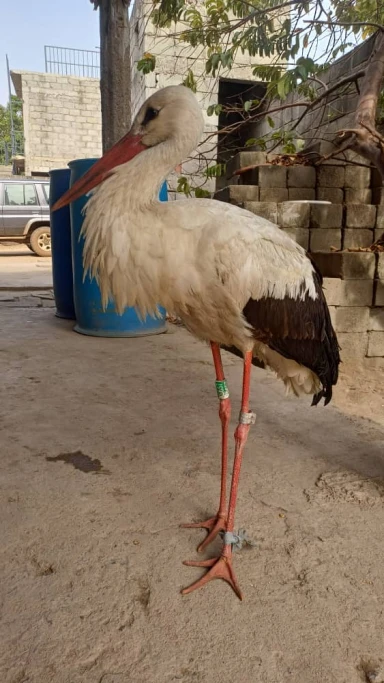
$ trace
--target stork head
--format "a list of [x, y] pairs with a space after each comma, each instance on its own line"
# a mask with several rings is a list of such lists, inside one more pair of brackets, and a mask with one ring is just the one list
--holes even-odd
[[97, 161], [53, 206], [52, 211], [59, 209], [89, 192], [106, 179], [116, 167], [128, 162], [141, 153], [150, 148], [166, 143], [172, 144], [180, 155], [179, 161], [197, 146], [202, 134], [204, 121], [201, 110], [196, 98], [190, 89], [180, 85], [167, 87], [154, 93], [143, 105], [139, 111], [129, 132]]

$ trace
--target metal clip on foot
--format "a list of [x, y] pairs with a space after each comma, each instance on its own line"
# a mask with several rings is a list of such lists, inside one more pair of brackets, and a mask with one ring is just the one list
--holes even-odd
[[251, 425], [255, 424], [256, 420], [256, 414], [251, 411], [246, 413], [240, 412], [239, 419], [239, 423], [245, 425]]

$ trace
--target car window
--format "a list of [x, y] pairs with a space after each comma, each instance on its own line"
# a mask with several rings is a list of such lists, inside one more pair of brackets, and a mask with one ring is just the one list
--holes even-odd
[[24, 190], [22, 184], [14, 184], [10, 185], [5, 185], [5, 194], [4, 203], [7, 205], [24, 205]]
[[24, 192], [25, 204], [29, 206], [31, 205], [35, 205], [38, 203], [37, 198], [35, 186], [32, 184], [25, 184], [24, 187]]
[[47, 203], [49, 203], [49, 199], [50, 193], [49, 195], [50, 190], [50, 186], [49, 184], [46, 184], [42, 185], [44, 195], [46, 199]]
[[34, 206], [38, 204], [35, 188], [33, 184], [23, 184], [13, 183], [9, 185], [5, 185], [4, 201], [5, 205], [12, 206]]

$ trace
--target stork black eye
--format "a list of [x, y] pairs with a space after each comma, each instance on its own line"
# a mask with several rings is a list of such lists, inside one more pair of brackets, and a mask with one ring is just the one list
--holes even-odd
[[146, 111], [143, 123], [144, 127], [146, 125], [157, 117], [159, 113], [159, 110], [149, 107]]

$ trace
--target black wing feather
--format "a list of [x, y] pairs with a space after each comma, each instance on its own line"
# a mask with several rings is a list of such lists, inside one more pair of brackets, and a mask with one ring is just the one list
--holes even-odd
[[338, 341], [331, 322], [328, 306], [322, 288], [322, 276], [313, 263], [314, 271], [313, 277], [318, 297], [314, 300], [307, 295], [302, 299], [285, 298], [281, 300], [270, 297], [265, 297], [259, 300], [250, 299], [243, 311], [244, 316], [249, 324], [253, 327], [255, 339], [262, 342], [288, 359], [292, 359], [313, 371], [319, 378], [322, 384], [322, 390], [314, 396], [312, 405], [316, 405], [323, 397], [325, 406], [329, 403], [332, 397], [332, 386], [336, 384], [338, 377], [338, 368], [340, 361]]

